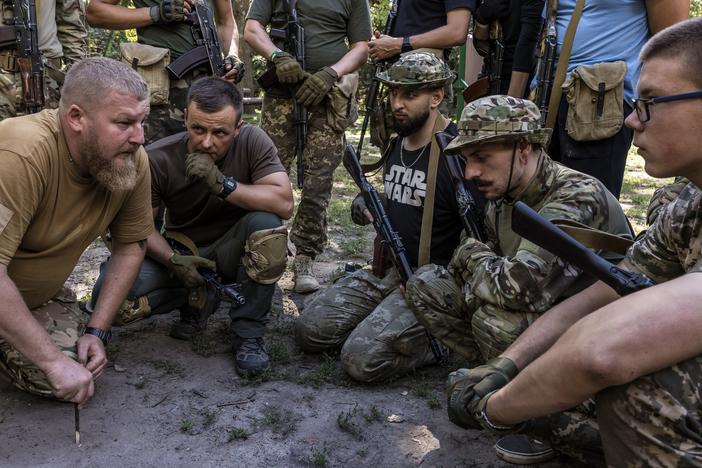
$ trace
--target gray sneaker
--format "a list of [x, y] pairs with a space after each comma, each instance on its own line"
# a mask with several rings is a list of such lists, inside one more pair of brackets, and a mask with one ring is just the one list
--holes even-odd
[[264, 342], [262, 337], [256, 338], [235, 338], [234, 344], [235, 366], [237, 373], [241, 376], [251, 376], [265, 371], [270, 368], [269, 356], [265, 348]]
[[495, 451], [498, 457], [506, 462], [519, 465], [527, 465], [541, 463], [548, 461], [556, 457], [556, 452], [546, 443], [523, 434], [510, 434], [499, 439], [495, 446]]

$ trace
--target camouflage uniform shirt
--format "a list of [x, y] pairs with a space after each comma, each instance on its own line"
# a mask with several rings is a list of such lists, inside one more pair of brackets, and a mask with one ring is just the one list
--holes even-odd
[[565, 219], [575, 221], [597, 229], [608, 231], [610, 227], [608, 202], [605, 187], [594, 178], [555, 163], [543, 152], [536, 173], [529, 184], [516, 200], [489, 201], [485, 208], [485, 228], [487, 240], [483, 243], [472, 238], [465, 238], [454, 254], [449, 270], [463, 288], [466, 301], [471, 308], [487, 303], [503, 309], [524, 312], [544, 312], [555, 302], [577, 278], [579, 271], [552, 254], [515, 234], [511, 228], [512, 207], [517, 200], [522, 201], [550, 220]]

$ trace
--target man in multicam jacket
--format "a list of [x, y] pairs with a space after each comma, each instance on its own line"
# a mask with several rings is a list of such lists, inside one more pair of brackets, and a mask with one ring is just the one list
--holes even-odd
[[630, 270], [646, 274], [659, 285], [621, 298], [601, 281], [548, 311], [494, 362], [472, 369], [459, 369], [449, 380], [449, 414], [460, 425], [509, 432], [522, 422], [529, 421], [522, 429], [539, 429], [556, 438], [574, 424], [567, 410], [594, 395], [601, 443], [590, 448], [603, 450], [607, 466], [699, 466], [702, 462], [702, 356], [702, 316], [699, 309], [702, 293], [697, 272], [701, 271], [702, 183], [702, 153], [700, 149], [702, 81], [702, 63], [698, 54], [702, 40], [702, 18], [696, 18], [675, 25], [657, 34], [641, 49], [642, 68], [635, 109], [625, 121], [634, 131], [634, 142], [645, 161], [645, 172], [655, 177], [685, 176], [691, 181], [672, 202], [663, 205], [650, 229], [629, 249], [622, 265]]

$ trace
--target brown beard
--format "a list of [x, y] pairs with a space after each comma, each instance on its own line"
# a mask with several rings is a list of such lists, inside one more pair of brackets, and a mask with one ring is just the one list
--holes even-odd
[[83, 160], [87, 162], [88, 170], [91, 176], [101, 185], [111, 192], [128, 191], [135, 187], [137, 178], [137, 174], [134, 153], [127, 157], [123, 166], [117, 166], [114, 160], [104, 159], [101, 155], [103, 152], [100, 147], [97, 137], [93, 131], [90, 131], [81, 151]]

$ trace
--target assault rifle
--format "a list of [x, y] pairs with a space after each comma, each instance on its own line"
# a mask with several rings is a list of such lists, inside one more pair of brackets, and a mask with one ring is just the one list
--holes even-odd
[[541, 115], [540, 123], [543, 127], [547, 119], [551, 91], [553, 84], [553, 77], [557, 61], [557, 42], [555, 14], [549, 13], [546, 25], [544, 30], [545, 34], [538, 62], [536, 77], [537, 77], [537, 82], [535, 98], [535, 103], [538, 107]]
[[[502, 69], [504, 57], [504, 46], [501, 27], [498, 20], [490, 24], [489, 41], [475, 41], [478, 53], [483, 56], [485, 60], [482, 72], [476, 81], [463, 91], [464, 101], [468, 103], [479, 98], [490, 95], [500, 94], [502, 74]], [[480, 46], [485, 42], [489, 43], [487, 48]]]
[[[362, 156], [362, 148], [365, 134], [371, 114], [375, 112], [380, 84], [380, 82], [377, 76], [382, 71], [384, 66], [382, 61], [376, 62], [370, 84], [367, 93], [365, 101], [365, 112], [362, 124], [357, 150], [357, 154]], [[394, 25], [397, 14], [398, 4], [398, 0], [391, 0], [391, 4], [386, 21], [383, 34], [390, 36]]]
[[203, 0], [197, 0], [193, 9], [186, 17], [186, 21], [190, 23], [192, 32], [196, 47], [185, 53], [169, 64], [166, 68], [176, 79], [181, 79], [191, 71], [208, 63], [212, 74], [216, 76], [223, 76], [227, 71], [217, 33], [214, 18], [212, 11]]
[[[284, 0], [288, 15], [288, 20], [286, 29], [271, 28], [269, 36], [274, 39], [286, 41], [286, 50], [290, 51], [304, 71], [306, 66], [304, 28], [298, 18], [296, 7], [297, 0]], [[304, 180], [304, 166], [303, 152], [307, 142], [308, 113], [306, 108], [294, 98], [294, 121], [296, 133], [296, 152], [297, 184], [298, 188], [303, 188]], [[278, 83], [275, 67], [271, 67], [256, 80], [265, 92]]]
[[466, 233], [470, 236], [482, 242], [486, 241], [483, 229], [483, 223], [480, 215], [481, 209], [465, 184], [464, 172], [461, 167], [457, 155], [444, 153], [446, 146], [453, 140], [454, 136], [444, 132], [438, 132], [434, 135], [440, 148], [446, 159], [450, 174], [454, 184], [454, 188], [459, 209], [459, 214], [464, 226]]
[[[343, 165], [361, 191], [366, 204], [373, 218], [373, 226], [376, 232], [380, 236], [382, 245], [386, 247], [390, 254], [391, 261], [399, 273], [403, 287], [413, 274], [412, 269], [406, 254], [406, 250], [399, 234], [394, 229], [385, 210], [379, 194], [366, 178], [357, 155], [352, 145], [347, 143], [343, 157]], [[438, 363], [444, 363], [447, 358], [436, 339], [426, 330], [432, 352]]]
[[17, 50], [16, 65], [21, 77], [23, 99], [27, 113], [34, 113], [42, 110], [45, 102], [43, 73], [44, 69], [41, 53], [38, 46], [37, 24], [35, 0], [2, 0], [1, 6], [2, 22], [0, 26], [0, 49], [13, 49]]
[[622, 269], [612, 264], [581, 244], [556, 226], [548, 221], [522, 201], [515, 203], [512, 216], [512, 227], [515, 233], [561, 258], [567, 262], [576, 266], [614, 289], [621, 297], [657, 284], [644, 275]]

